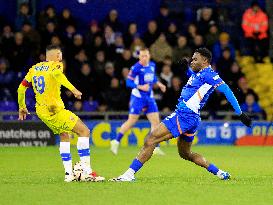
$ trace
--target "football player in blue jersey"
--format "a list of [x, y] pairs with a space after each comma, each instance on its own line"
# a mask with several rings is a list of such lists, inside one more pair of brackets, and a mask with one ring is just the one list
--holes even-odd
[[[153, 96], [153, 85], [156, 84], [160, 88], [162, 92], [166, 92], [166, 86], [157, 80], [155, 71], [156, 67], [154, 62], [150, 61], [150, 54], [148, 48], [140, 49], [139, 56], [139, 61], [132, 66], [126, 81], [126, 86], [132, 89], [130, 101], [129, 116], [127, 121], [123, 123], [118, 134], [115, 139], [111, 140], [111, 151], [116, 155], [118, 152], [119, 145], [124, 133], [130, 129], [138, 121], [140, 113], [143, 112], [146, 114], [147, 118], [151, 124], [151, 131], [155, 129], [155, 128], [160, 122], [159, 114], [157, 105], [155, 100]], [[154, 150], [154, 154], [164, 155], [164, 152], [159, 148], [158, 144]]]
[[143, 147], [126, 172], [118, 177], [110, 180], [113, 181], [131, 181], [135, 180], [135, 174], [143, 165], [147, 161], [151, 158], [153, 151], [158, 143], [173, 138], [178, 138], [177, 144], [180, 157], [186, 160], [188, 160], [204, 168], [211, 173], [223, 180], [227, 180], [230, 178], [230, 174], [220, 169], [216, 166], [205, 159], [204, 157], [197, 153], [191, 151], [192, 142], [201, 120], [200, 117], [200, 111], [206, 102], [209, 96], [215, 89], [223, 93], [234, 108], [236, 114], [245, 125], [249, 127], [251, 126], [252, 121], [246, 114], [242, 112], [235, 96], [228, 86], [211, 67], [210, 64], [212, 56], [210, 51], [205, 48], [200, 48], [195, 51], [191, 61], [189, 71], [191, 75], [187, 83], [183, 88], [175, 111], [161, 122], [148, 136]]

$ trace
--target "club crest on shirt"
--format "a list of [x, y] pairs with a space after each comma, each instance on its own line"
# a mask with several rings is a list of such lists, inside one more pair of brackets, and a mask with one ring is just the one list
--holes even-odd
[[212, 78], [215, 80], [216, 80], [220, 78], [220, 77], [221, 76], [217, 75]]
[[148, 73], [144, 75], [144, 81], [147, 82], [152, 82], [154, 79], [154, 74], [150, 73]]

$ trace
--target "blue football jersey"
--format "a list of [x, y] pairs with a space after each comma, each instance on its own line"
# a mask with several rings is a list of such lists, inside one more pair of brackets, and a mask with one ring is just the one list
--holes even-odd
[[189, 79], [187, 83], [183, 88], [179, 100], [178, 105], [176, 106], [178, 111], [184, 111], [189, 110], [197, 114], [200, 114], [200, 111], [207, 101], [209, 96], [215, 89], [215, 88], [224, 83], [224, 82], [216, 72], [210, 67], [209, 67], [202, 70], [197, 73], [192, 72], [192, 74]]
[[147, 92], [140, 90], [136, 88], [132, 89], [132, 93], [131, 93], [133, 96], [141, 98], [142, 97], [153, 97], [153, 90], [152, 92], [153, 84], [155, 84], [157, 82], [157, 78], [155, 72], [156, 67], [154, 62], [148, 62], [150, 63], [146, 66], [141, 65], [138, 61], [137, 63], [132, 66], [129, 73], [128, 78], [134, 81], [135, 84], [138, 85], [150, 84], [150, 88]]

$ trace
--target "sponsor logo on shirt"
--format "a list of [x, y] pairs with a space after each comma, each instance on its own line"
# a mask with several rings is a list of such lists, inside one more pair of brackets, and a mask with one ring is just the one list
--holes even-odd
[[212, 78], [215, 80], [216, 80], [220, 78], [219, 75], [217, 75]]

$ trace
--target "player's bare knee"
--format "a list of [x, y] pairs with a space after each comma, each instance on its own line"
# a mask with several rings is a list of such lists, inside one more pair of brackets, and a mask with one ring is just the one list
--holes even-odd
[[179, 153], [180, 157], [184, 159], [185, 160], [190, 160], [190, 153], [189, 152], [179, 151]]
[[69, 142], [69, 137], [68, 133], [61, 133], [60, 136], [60, 141], [63, 142]]
[[86, 127], [84, 130], [84, 135], [82, 136], [89, 137], [90, 137], [90, 133], [91, 133], [89, 128]]
[[90, 132], [89, 128], [85, 127], [81, 129], [78, 131], [79, 136], [82, 137], [90, 137]]
[[156, 144], [155, 140], [156, 138], [154, 134], [152, 133], [154, 132], [152, 132], [145, 141], [144, 146], [155, 146]]

